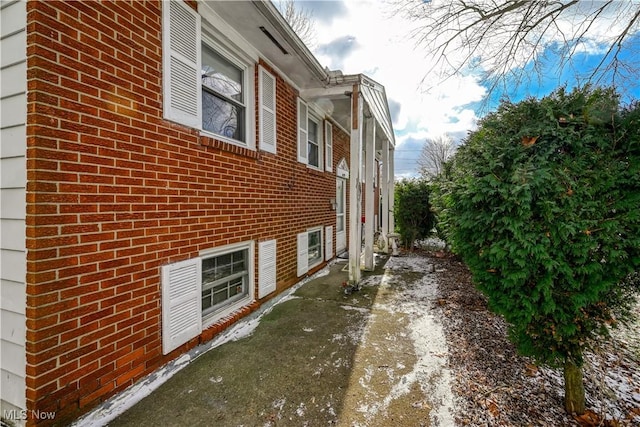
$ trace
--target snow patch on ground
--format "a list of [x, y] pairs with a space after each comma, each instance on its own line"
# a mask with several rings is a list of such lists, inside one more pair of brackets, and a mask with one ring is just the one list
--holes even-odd
[[[454, 425], [455, 400], [451, 385], [453, 380], [448, 365], [448, 349], [443, 327], [436, 314], [431, 308], [433, 300], [437, 298], [437, 284], [432, 263], [426, 257], [410, 255], [392, 258], [386, 263], [384, 276], [369, 276], [367, 284], [377, 283], [379, 288], [362, 341], [370, 343], [373, 354], [408, 351], [415, 354], [410, 366], [400, 363], [378, 366], [373, 363], [363, 367], [357, 382], [362, 391], [362, 397], [353, 410], [363, 415], [366, 423], [374, 423], [382, 417], [390, 416], [390, 411], [397, 411], [397, 403], [420, 390], [425, 397], [411, 404], [418, 411], [429, 410], [430, 425], [444, 427]], [[378, 329], [383, 326], [372, 321], [377, 315], [385, 322], [399, 322], [404, 326], [387, 331]], [[383, 392], [379, 384], [388, 384], [389, 388]], [[372, 339], [369, 334], [376, 334], [377, 340]], [[353, 425], [354, 420], [347, 420]]]
[[347, 305], [341, 305], [341, 308], [348, 311], [357, 311], [362, 313], [366, 313], [370, 312], [370, 309], [362, 307], [353, 306]]
[[73, 426], [92, 427], [100, 427], [115, 419], [116, 417], [132, 407], [149, 394], [159, 387], [174, 375], [189, 364], [192, 359], [191, 354], [184, 354], [177, 359], [171, 362], [152, 374], [128, 388], [125, 392], [115, 396], [90, 413], [79, 419], [71, 425]]
[[258, 310], [237, 323], [215, 339], [207, 343], [201, 345], [182, 355], [146, 377], [140, 380], [122, 392], [109, 399], [92, 411], [75, 421], [71, 427], [100, 427], [107, 424], [125, 412], [150, 394], [183, 368], [203, 354], [227, 342], [239, 340], [252, 334], [264, 315], [268, 314], [274, 306], [290, 299], [299, 298], [293, 295], [300, 287], [310, 281], [329, 274], [334, 261], [326, 266], [321, 270], [299, 282], [289, 289], [261, 306]]
[[385, 267], [390, 271], [408, 271], [426, 273], [422, 278], [402, 291], [404, 297], [399, 300], [398, 309], [409, 314], [411, 319], [409, 329], [415, 348], [418, 361], [411, 372], [395, 385], [390, 395], [384, 399], [385, 407], [399, 395], [408, 393], [412, 384], [417, 382], [425, 393], [429, 393], [432, 407], [431, 418], [433, 425], [442, 426], [454, 426], [455, 400], [451, 386], [453, 380], [451, 372], [447, 365], [448, 348], [442, 324], [438, 319], [436, 314], [425, 308], [425, 302], [434, 300], [437, 296], [437, 280], [429, 274], [430, 268], [429, 260], [423, 257], [406, 256], [399, 258], [391, 258]]

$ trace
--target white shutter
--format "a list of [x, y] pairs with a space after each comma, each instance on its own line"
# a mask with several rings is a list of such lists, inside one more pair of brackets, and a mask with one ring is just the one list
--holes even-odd
[[308, 232], [304, 232], [297, 235], [297, 277], [302, 276], [308, 272]]
[[325, 260], [330, 260], [333, 256], [333, 226], [329, 226], [325, 227]]
[[329, 172], [333, 172], [333, 138], [332, 125], [329, 121], [325, 121], [325, 130], [324, 134], [325, 138], [325, 150], [326, 152], [325, 157], [325, 170]]
[[201, 128], [202, 119], [201, 82], [201, 20], [199, 14], [181, 0], [177, 1], [162, 1], [163, 15], [163, 106], [165, 118], [192, 127]]
[[306, 103], [302, 99], [298, 98], [297, 108], [298, 128], [298, 161], [303, 163], [308, 164], [308, 107]]
[[276, 239], [259, 243], [258, 266], [259, 270], [258, 285], [258, 298], [262, 298], [276, 290]]
[[260, 145], [261, 149], [272, 153], [276, 153], [276, 81], [274, 76], [260, 66], [259, 73], [259, 97]]
[[168, 265], [162, 267], [162, 306], [163, 354], [167, 354], [174, 349], [200, 334], [202, 330], [202, 317], [201, 300], [202, 296], [201, 285], [201, 258], [192, 259]]

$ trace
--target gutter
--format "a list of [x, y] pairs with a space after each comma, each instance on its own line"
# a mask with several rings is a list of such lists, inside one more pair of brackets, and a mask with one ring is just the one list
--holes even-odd
[[332, 72], [322, 66], [315, 57], [290, 26], [270, 0], [252, 0], [254, 5], [273, 27], [278, 33], [291, 47], [318, 79], [326, 85], [330, 83]]
[[[283, 40], [288, 44], [323, 85], [325, 90], [332, 86], [335, 88], [357, 84], [363, 86], [365, 86], [381, 94], [386, 99], [386, 92], [384, 86], [374, 80], [363, 74], [345, 75], [339, 70], [330, 70], [319, 63], [317, 59], [302, 41], [270, 0], [252, 0], [254, 5]], [[388, 103], [385, 102], [383, 114], [385, 116], [383, 121], [389, 125], [389, 135], [387, 135], [395, 145], [395, 140], [392, 129], [390, 114], [388, 107]]]

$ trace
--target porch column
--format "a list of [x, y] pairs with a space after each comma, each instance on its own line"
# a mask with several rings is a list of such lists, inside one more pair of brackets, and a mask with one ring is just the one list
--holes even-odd
[[364, 269], [367, 271], [373, 271], [374, 267], [374, 255], [373, 248], [374, 244], [375, 222], [375, 204], [379, 201], [374, 197], [375, 163], [375, 129], [376, 123], [374, 118], [366, 118], [365, 145], [365, 206]]
[[361, 195], [362, 191], [361, 176], [362, 155], [363, 143], [362, 145], [363, 103], [358, 84], [354, 84], [351, 99], [351, 124], [350, 147], [349, 212], [349, 280], [352, 283], [359, 283], [361, 278], [360, 262], [361, 250], [361, 222], [362, 204]]
[[394, 234], [395, 230], [394, 205], [394, 194], [395, 190], [394, 185], [394, 148], [390, 146], [389, 155], [388, 186], [389, 220], [389, 232]]
[[388, 243], [387, 236], [390, 232], [389, 227], [389, 159], [389, 139], [384, 138], [382, 142], [382, 168], [380, 180], [381, 189], [382, 207], [380, 214], [382, 217], [382, 224], [381, 237], [383, 241], [387, 243], [385, 247], [385, 251], [388, 255], [390, 252], [390, 246]]

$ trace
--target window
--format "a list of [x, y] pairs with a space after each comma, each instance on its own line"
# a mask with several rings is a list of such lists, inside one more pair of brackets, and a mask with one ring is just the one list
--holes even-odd
[[308, 132], [307, 149], [308, 157], [307, 162], [308, 166], [318, 169], [324, 170], [323, 155], [323, 121], [318, 116], [312, 115], [310, 111], [308, 115], [307, 128]]
[[322, 262], [323, 256], [322, 233], [322, 227], [311, 229], [298, 234], [297, 237], [297, 276], [299, 277], [307, 273], [309, 269], [314, 267]]
[[[250, 46], [232, 38], [232, 44], [223, 42], [227, 38], [224, 30], [229, 25], [209, 13], [204, 23], [201, 16], [183, 1], [162, 1], [163, 19], [163, 115], [166, 119], [213, 134], [219, 139], [229, 143], [255, 149], [256, 145], [254, 68], [258, 59], [257, 55], [249, 53]], [[275, 136], [269, 141], [275, 143]]]
[[319, 125], [317, 121], [313, 118], [309, 116], [308, 123], [308, 164], [317, 168], [321, 167], [320, 166], [319, 159]]
[[217, 256], [202, 259], [202, 312], [203, 316], [213, 313], [226, 306], [244, 298], [249, 295], [249, 271], [248, 248]]
[[246, 142], [245, 132], [246, 124], [245, 86], [244, 70], [225, 58], [203, 43], [202, 48], [202, 129], [237, 141]]
[[[249, 241], [202, 252], [198, 257], [162, 266], [162, 305], [163, 355], [168, 353], [201, 333], [203, 328], [238, 309], [251, 302], [254, 297], [253, 274], [254, 242]], [[270, 263], [264, 262], [263, 270], [268, 270]], [[275, 265], [275, 247], [272, 256]]]
[[322, 261], [323, 257], [322, 244], [322, 229], [316, 229], [308, 232], [308, 266], [311, 267], [318, 264]]
[[324, 135], [322, 118], [318, 115], [312, 112], [310, 107], [302, 99], [298, 98], [297, 107], [298, 141], [298, 161], [306, 164], [314, 169], [325, 170], [323, 147], [324, 147], [323, 135]]

